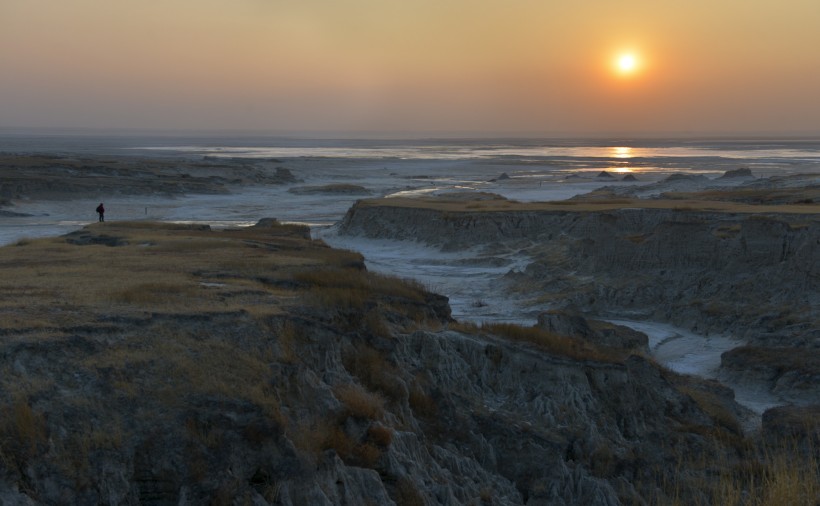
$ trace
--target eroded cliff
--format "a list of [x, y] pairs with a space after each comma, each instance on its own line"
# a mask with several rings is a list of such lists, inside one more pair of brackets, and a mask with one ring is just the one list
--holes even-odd
[[463, 325], [451, 320], [446, 300], [412, 283], [366, 272], [361, 257], [305, 238], [306, 229], [269, 223], [248, 229], [217, 232], [202, 228], [133, 223], [93, 225], [73, 237], [28, 241], [0, 249], [2, 279], [0, 379], [0, 501], [4, 504], [545, 504], [635, 504], [719, 499], [721, 479], [754, 462], [766, 468], [739, 429], [739, 409], [724, 388], [666, 372], [637, 352], [611, 348], [533, 328]]
[[[820, 348], [820, 215], [817, 204], [785, 205], [756, 205], [726, 201], [606, 199], [524, 204], [511, 201], [446, 199], [389, 199], [361, 201], [346, 214], [339, 233], [389, 239], [417, 240], [448, 250], [470, 251], [483, 258], [525, 253], [532, 260], [525, 269], [505, 275], [505, 289], [529, 298], [534, 307], [553, 308], [571, 307], [599, 317], [630, 317], [673, 323], [700, 333], [729, 333], [762, 350], [756, 357], [781, 357], [767, 369], [776, 372], [758, 378], [765, 388], [777, 388], [800, 403], [820, 403], [820, 393], [816, 387], [820, 372], [816, 365], [796, 358]], [[723, 374], [754, 376], [751, 363], [741, 364], [749, 354], [727, 358]]]

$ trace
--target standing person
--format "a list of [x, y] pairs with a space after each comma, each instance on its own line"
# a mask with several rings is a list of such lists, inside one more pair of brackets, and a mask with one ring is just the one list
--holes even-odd
[[97, 206], [96, 211], [99, 216], [99, 222], [104, 222], [104, 217], [105, 209], [103, 204], [102, 202]]

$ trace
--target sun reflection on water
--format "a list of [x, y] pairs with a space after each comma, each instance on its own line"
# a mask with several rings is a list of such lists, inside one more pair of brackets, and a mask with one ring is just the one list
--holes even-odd
[[618, 146], [620, 147], [611, 147], [611, 156], [615, 158], [632, 158], [633, 154], [632, 152], [632, 148], [630, 147]]

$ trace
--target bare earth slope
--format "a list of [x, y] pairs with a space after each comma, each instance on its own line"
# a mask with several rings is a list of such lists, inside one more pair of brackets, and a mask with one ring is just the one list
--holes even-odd
[[[794, 478], [804, 485], [796, 493], [815, 497], [816, 454], [776, 449], [758, 457], [759, 444], [742, 436], [731, 393], [715, 384], [673, 375], [630, 349], [608, 349], [541, 330], [502, 326], [478, 328], [452, 322], [446, 300], [411, 283], [367, 272], [359, 254], [331, 249], [307, 237], [307, 229], [268, 220], [248, 229], [216, 231], [198, 227], [138, 223], [96, 224], [64, 237], [20, 242], [0, 251], [0, 504], [258, 504], [305, 505], [328, 504], [571, 504], [718, 503], [739, 490], [761, 498], [780, 480]], [[789, 411], [771, 418], [769, 435], [805, 442], [800, 428], [813, 414]], [[790, 463], [806, 461], [778, 479], [775, 456]]]
[[472, 201], [461, 196], [411, 199], [382, 199], [361, 201], [348, 212], [339, 229], [342, 234], [421, 241], [449, 251], [478, 249], [488, 256], [516, 253], [528, 254], [532, 262], [521, 272], [510, 272], [499, 287], [529, 297], [534, 308], [555, 309], [571, 307], [597, 317], [631, 317], [672, 323], [702, 333], [730, 333], [747, 341], [750, 347], [731, 351], [724, 356], [722, 374], [735, 375], [768, 389], [775, 389], [801, 404], [820, 404], [820, 364], [814, 358], [820, 345], [820, 207], [805, 188], [797, 188], [792, 200], [780, 192], [777, 204], [757, 204], [748, 200], [748, 192], [731, 189], [701, 193], [691, 192], [684, 198], [639, 199], [630, 197], [578, 199], [558, 202], [526, 203], [484, 198]]

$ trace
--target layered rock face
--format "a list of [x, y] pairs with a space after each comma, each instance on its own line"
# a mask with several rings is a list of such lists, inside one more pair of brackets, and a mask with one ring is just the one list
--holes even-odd
[[729, 331], [762, 341], [781, 339], [772, 332], [785, 332], [790, 339], [816, 340], [818, 309], [820, 302], [820, 220], [817, 215], [725, 213], [690, 211], [683, 206], [678, 209], [625, 209], [597, 212], [569, 211], [452, 212], [412, 207], [359, 205], [351, 209], [341, 224], [341, 233], [372, 237], [422, 241], [449, 250], [483, 247], [489, 252], [519, 250], [529, 253], [534, 260], [524, 273], [511, 273], [509, 279], [539, 283], [540, 295], [554, 295], [556, 302], [573, 303], [585, 310], [601, 313], [625, 310], [646, 312], [646, 316], [671, 322], [702, 331]]
[[454, 504], [605, 505], [656, 503], [674, 500], [711, 501], [722, 468], [745, 458], [734, 402], [725, 388], [668, 373], [640, 355], [605, 350], [580, 337], [574, 340], [543, 330], [469, 327], [451, 321], [446, 300], [413, 284], [368, 273], [357, 254], [332, 250], [305, 237], [304, 228], [266, 223], [248, 230], [216, 232], [196, 227], [98, 224], [82, 231], [87, 240], [67, 242], [64, 238], [32, 241], [0, 249], [0, 269], [21, 287], [2, 299], [0, 378], [0, 504], [266, 504], [289, 505], [354, 504]]
[[[820, 345], [820, 218], [807, 207], [785, 212], [744, 208], [742, 212], [702, 210], [709, 205], [672, 201], [666, 206], [633, 208], [625, 201], [620, 208], [587, 210], [588, 203], [567, 204], [567, 211], [556, 209], [560, 203], [550, 203], [550, 209], [521, 205], [516, 209], [471, 210], [471, 206], [409, 205], [387, 201], [363, 201], [349, 211], [340, 228], [341, 233], [372, 237], [422, 241], [449, 250], [481, 249], [488, 256], [517, 252], [528, 254], [533, 261], [521, 272], [510, 272], [506, 277], [508, 289], [537, 299], [539, 305], [555, 308], [571, 306], [591, 315], [641, 318], [672, 323], [700, 333], [731, 333], [761, 350], [777, 348], [793, 357], [770, 365], [776, 372], [760, 380], [764, 387], [788, 390], [799, 402], [820, 402], [820, 391], [815, 387], [820, 368], [797, 359], [800, 355], [815, 353]], [[726, 375], [751, 370], [751, 363], [737, 365], [747, 354], [726, 364]]]

